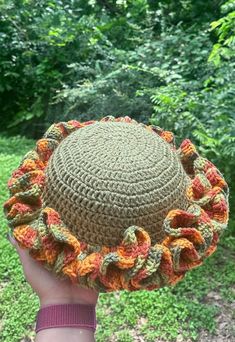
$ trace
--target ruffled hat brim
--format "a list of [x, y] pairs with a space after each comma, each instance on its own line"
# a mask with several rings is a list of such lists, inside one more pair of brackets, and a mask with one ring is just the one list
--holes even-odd
[[[151, 290], [175, 284], [182, 279], [187, 271], [201, 265], [205, 259], [215, 252], [221, 234], [227, 226], [229, 209], [228, 204], [228, 187], [223, 177], [217, 168], [208, 160], [200, 156], [195, 147], [188, 139], [184, 140], [177, 151], [175, 147], [173, 134], [156, 126], [149, 126], [142, 124], [145, 128], [153, 132], [169, 143], [179, 156], [183, 166], [191, 181], [190, 185], [187, 190], [187, 195], [190, 205], [187, 210], [176, 209], [169, 211], [164, 221], [163, 228], [166, 236], [161, 243], [152, 244], [150, 236], [141, 226], [130, 226], [124, 231], [123, 238], [120, 244], [114, 247], [100, 246], [93, 246], [77, 239], [63, 223], [58, 212], [51, 208], [44, 206], [42, 195], [45, 179], [45, 169], [53, 152], [63, 139], [76, 130], [92, 124], [97, 121], [88, 121], [83, 123], [73, 120], [72, 121], [53, 124], [36, 144], [36, 148], [25, 155], [19, 167], [13, 173], [8, 183], [11, 198], [4, 203], [4, 211], [14, 236], [22, 248], [27, 248], [31, 256], [40, 262], [48, 269], [61, 277], [68, 277], [74, 283], [103, 292], [122, 290], [134, 291], [143, 289]], [[136, 121], [128, 117], [115, 118], [108, 115], [99, 121], [122, 121], [130, 123], [136, 123]]]

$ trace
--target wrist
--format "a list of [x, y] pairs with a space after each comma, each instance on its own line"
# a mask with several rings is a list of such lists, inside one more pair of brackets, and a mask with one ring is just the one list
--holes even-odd
[[81, 298], [65, 297], [54, 297], [50, 298], [44, 297], [46, 298], [39, 298], [40, 302], [40, 308], [41, 308], [52, 305], [67, 304], [83, 304], [88, 305], [90, 304], [95, 306], [96, 304], [95, 302], [93, 303], [90, 302]]
[[75, 295], [72, 293], [73, 294], [53, 295], [43, 295], [39, 296], [40, 306], [40, 308], [42, 308], [49, 305], [64, 304], [78, 304], [95, 305], [97, 304], [99, 293], [94, 291], [88, 293], [80, 291], [81, 292]]
[[66, 304], [89, 304], [96, 305], [98, 300], [99, 294], [99, 293], [94, 290], [87, 289], [76, 286], [76, 287], [71, 286], [68, 291], [58, 291], [60, 292], [50, 290], [40, 294], [38, 294], [40, 302], [40, 307], [47, 306], [47, 305]]

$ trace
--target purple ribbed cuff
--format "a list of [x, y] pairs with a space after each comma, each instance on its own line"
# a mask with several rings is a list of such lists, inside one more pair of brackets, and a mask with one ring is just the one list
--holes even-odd
[[50, 328], [61, 327], [78, 327], [88, 329], [95, 331], [96, 329], [96, 309], [95, 305], [83, 304], [58, 304], [54, 305], [50, 305], [43, 307], [38, 311], [36, 321], [36, 330], [35, 328], [36, 333], [41, 330]]

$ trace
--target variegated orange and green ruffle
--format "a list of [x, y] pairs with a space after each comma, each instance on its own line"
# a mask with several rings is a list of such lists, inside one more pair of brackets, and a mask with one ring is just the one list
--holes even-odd
[[[167, 236], [162, 242], [152, 245], [149, 234], [142, 228], [137, 226], [132, 226], [125, 230], [122, 241], [117, 247], [103, 247], [92, 246], [78, 240], [63, 223], [58, 212], [51, 208], [43, 206], [42, 195], [45, 178], [45, 169], [51, 155], [60, 142], [73, 131], [94, 123], [97, 121], [88, 121], [83, 123], [73, 120], [72, 121], [53, 124], [36, 144], [36, 148], [25, 155], [18, 169], [14, 171], [8, 183], [11, 198], [4, 204], [5, 215], [14, 235], [21, 247], [29, 249], [30, 255], [37, 260], [43, 263], [46, 268], [61, 276], [68, 277], [74, 282], [86, 287], [93, 288], [101, 292], [107, 292], [126, 289], [130, 291], [134, 291], [142, 289], [151, 290], [175, 284], [182, 279], [187, 271], [202, 264], [205, 258], [211, 255], [216, 249], [220, 236], [226, 227], [228, 219], [228, 187], [222, 175], [212, 163], [198, 154], [194, 145], [187, 139], [183, 141], [179, 149], [175, 148], [173, 134], [156, 126], [149, 126], [139, 123], [149, 130], [157, 134], [170, 144], [172, 148], [178, 153], [185, 170], [191, 178], [191, 184], [187, 190], [187, 195], [191, 204], [187, 211], [176, 209], [170, 211], [164, 221], [164, 230]], [[138, 124], [128, 116], [116, 118], [109, 116], [104, 118], [100, 121], [121, 121]]]

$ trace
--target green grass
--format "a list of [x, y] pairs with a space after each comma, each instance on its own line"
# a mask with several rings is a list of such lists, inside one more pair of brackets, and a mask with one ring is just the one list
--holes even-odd
[[[208, 293], [215, 292], [221, 296], [224, 302], [232, 302], [235, 298], [232, 286], [235, 282], [234, 261], [235, 251], [234, 222], [231, 222], [230, 227], [224, 235], [216, 253], [207, 260], [204, 265], [188, 273], [184, 279], [173, 288], [166, 288], [156, 291], [142, 291], [131, 293], [126, 291], [115, 293], [101, 294], [97, 308], [97, 316], [98, 324], [96, 334], [96, 342], [108, 341], [111, 337], [118, 342], [130, 342], [134, 341], [133, 335], [140, 335], [144, 341], [155, 341], [159, 338], [168, 341], [175, 341], [180, 334], [186, 340], [196, 341], [200, 330], [207, 330], [212, 335], [216, 328], [216, 316], [221, 308], [206, 300]], [[9, 342], [19, 342], [25, 337], [34, 336], [34, 325], [39, 303], [37, 298], [24, 278], [21, 265], [15, 250], [9, 243], [5, 236], [8, 229], [1, 210], [0, 215], [0, 251], [0, 315], [1, 319], [0, 326], [0, 341]], [[6, 183], [13, 169], [17, 167], [22, 155], [33, 146], [33, 141], [18, 137], [14, 138], [8, 138], [0, 137], [0, 204], [2, 205], [8, 196]]]

